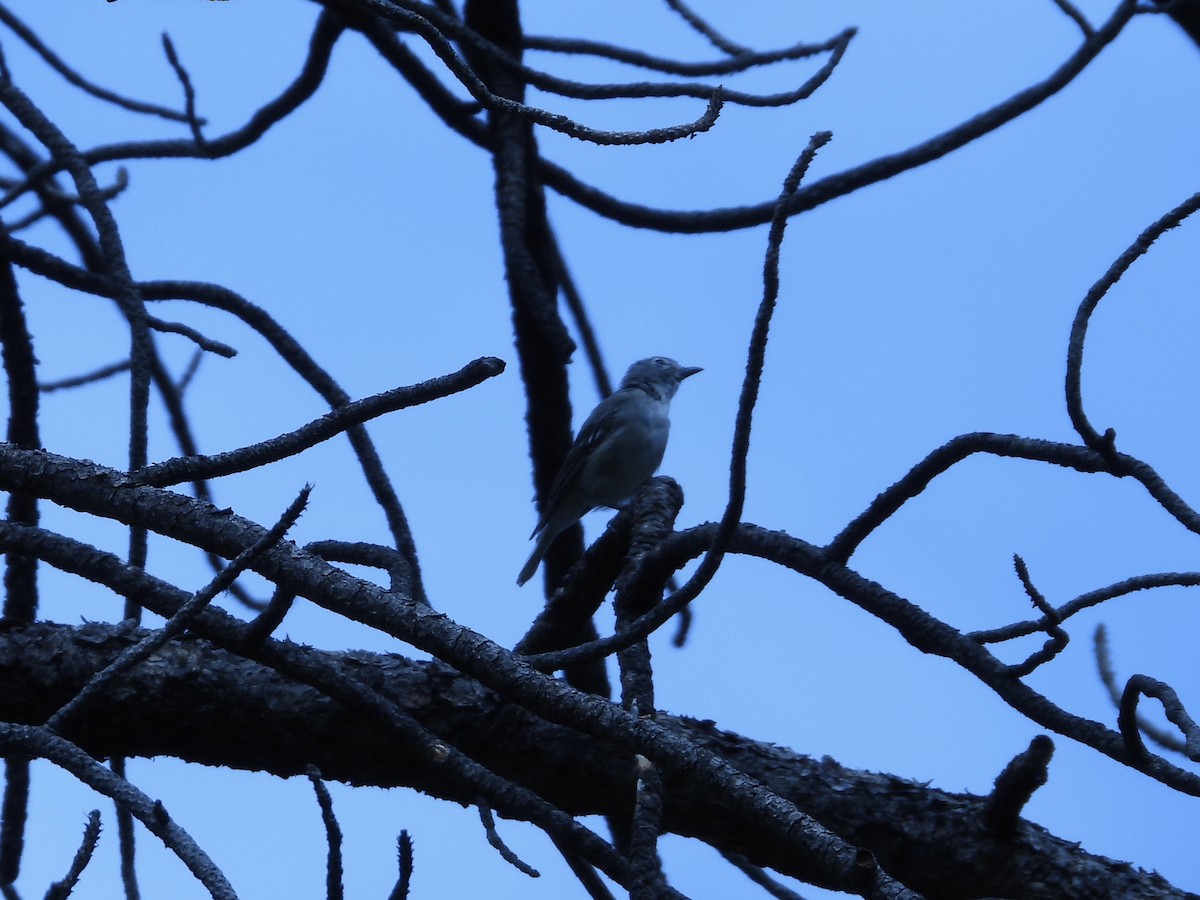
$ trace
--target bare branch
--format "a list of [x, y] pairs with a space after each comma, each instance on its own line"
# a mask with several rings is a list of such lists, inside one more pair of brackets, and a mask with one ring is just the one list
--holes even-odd
[[[1112, 661], [1105, 624], [1101, 623], [1096, 626], [1093, 638], [1093, 649], [1099, 675], [1108, 692], [1114, 708], [1119, 710], [1122, 697], [1122, 689], [1118, 684]], [[1139, 731], [1163, 749], [1182, 754], [1185, 750], [1185, 744], [1176, 733], [1162, 728], [1150, 722], [1138, 712], [1137, 717], [1137, 727]]]
[[44, 393], [49, 393], [95, 383], [129, 370], [130, 364], [128, 360], [124, 360], [103, 366], [91, 372], [54, 381], [39, 383], [39, 390]]
[[1069, 639], [1067, 632], [1061, 627], [1061, 620], [1056, 609], [1049, 603], [1033, 584], [1024, 560], [1018, 555], [1014, 555], [1014, 563], [1019, 579], [1034, 605], [1043, 615], [1044, 629], [1049, 636], [1042, 649], [1029, 656], [1023, 663], [1010, 667], [1015, 676], [1024, 677], [1032, 672], [1039, 666], [1055, 657], [1067, 646]]
[[1145, 229], [1087, 292], [1076, 313], [1071, 330], [1067, 354], [1066, 399], [1068, 412], [1076, 431], [1087, 446], [1109, 457], [1114, 455], [1115, 432], [1110, 429], [1104, 436], [1100, 435], [1087, 419], [1083, 409], [1081, 378], [1084, 344], [1090, 319], [1099, 302], [1135, 261], [1147, 252], [1154, 242], [1167, 231], [1177, 226], [1200, 207], [1199, 191]]
[[71, 68], [45, 45], [35, 33], [4, 6], [0, 5], [0, 20], [7, 26], [23, 41], [70, 83], [91, 95], [124, 109], [134, 112], [152, 115], [174, 121], [187, 121], [186, 114], [164, 107], [127, 98], [89, 82]]
[[524, 874], [532, 878], [541, 878], [540, 872], [520, 859], [504, 842], [497, 832], [495, 821], [490, 808], [482, 803], [478, 807], [481, 822], [484, 828], [488, 843], [498, 852], [502, 859]]
[[526, 49], [569, 54], [591, 55], [624, 63], [644, 69], [678, 76], [697, 77], [733, 74], [779, 62], [797, 60], [834, 50], [839, 44], [854, 36], [856, 29], [850, 28], [821, 43], [799, 43], [783, 49], [771, 51], [751, 51], [729, 58], [706, 62], [693, 63], [676, 60], [645, 53], [623, 46], [594, 41], [582, 38], [564, 38], [553, 36], [524, 36], [523, 44]]
[[748, 359], [735, 424], [733, 447], [731, 453], [729, 499], [718, 530], [711, 545], [694, 573], [670, 598], [642, 616], [621, 634], [555, 654], [553, 664], [546, 655], [529, 661], [540, 668], [550, 665], [555, 669], [586, 660], [600, 658], [645, 637], [694, 600], [716, 573], [724, 554], [724, 545], [738, 525], [744, 503], [746, 467], [752, 417], [762, 374], [768, 331], [778, 294], [778, 258], [787, 219], [786, 207], [817, 152], [832, 136], [827, 132], [820, 132], [812, 137], [786, 178], [769, 235], [764, 268], [764, 294], [757, 313], [748, 351]]
[[1084, 15], [1074, 4], [1071, 0], [1053, 0], [1054, 4], [1069, 18], [1078, 26], [1085, 40], [1090, 39], [1094, 34], [1094, 28]]
[[99, 840], [100, 832], [100, 812], [94, 809], [89, 815], [81, 844], [67, 873], [62, 880], [52, 884], [45, 895], [45, 900], [67, 900], [77, 884], [79, 878], [91, 859]]
[[198, 148], [203, 148], [206, 142], [202, 132], [201, 124], [202, 120], [197, 118], [196, 113], [195, 92], [189, 74], [179, 59], [173, 44], [168, 34], [164, 32], [162, 36], [163, 48], [169, 63], [179, 80], [185, 96], [185, 118]]
[[160, 802], [151, 800], [132, 784], [114, 774], [74, 745], [45, 728], [0, 722], [0, 753], [6, 756], [12, 754], [46, 759], [68, 772], [92, 789], [111, 798], [135, 817], [167, 846], [204, 886], [215, 900], [236, 900], [236, 894], [220, 870], [186, 832], [168, 815]]
[[399, 874], [397, 882], [387, 900], [407, 900], [413, 868], [413, 841], [406, 830], [400, 830], [397, 841], [397, 847]]
[[[1128, 595], [1138, 591], [1171, 586], [1200, 586], [1200, 573], [1157, 573], [1133, 577], [1109, 586], [1085, 593], [1057, 608], [1055, 614], [1061, 623], [1082, 610], [1096, 606], [1108, 600]], [[1019, 622], [997, 628], [972, 632], [967, 636], [982, 643], [994, 643], [1028, 635], [1045, 629], [1047, 620], [1043, 619]]]
[[[795, 192], [788, 205], [792, 216], [937, 159], [963, 147], [1041, 104], [1074, 80], [1122, 30], [1136, 12], [1136, 0], [1121, 0], [1110, 18], [1060, 66], [1045, 79], [1021, 91], [1005, 101], [944, 132], [911, 147], [816, 181]], [[548, 187], [602, 216], [630, 226], [674, 233], [705, 233], [727, 231], [757, 226], [770, 221], [777, 203], [774, 199], [752, 205], [693, 211], [665, 210], [623, 201], [579, 180], [569, 171], [543, 158], [538, 171]]]
[[[429, 653], [551, 721], [564, 723], [648, 757], [663, 769], [666, 778], [677, 772], [689, 772], [699, 789], [720, 792], [740, 817], [773, 822], [778, 849], [819, 872], [824, 881], [854, 891], [871, 882], [883, 898], [914, 896], [879, 869], [864, 868], [857, 850], [832, 834], [794, 806], [758, 784], [751, 783], [733, 767], [656, 724], [614, 709], [610, 703], [581, 693], [513, 658], [505, 649], [421, 603], [382, 591], [378, 586], [359, 580], [296, 548], [275, 547], [265, 551], [252, 567], [266, 578], [348, 618], [391, 635]], [[113, 470], [41, 452], [0, 446], [0, 490], [26, 490], [70, 508], [136, 524], [221, 555], [234, 556], [264, 533], [262, 527], [177, 494], [139, 484]], [[1165, 763], [1154, 758], [1143, 765], [1164, 780], [1177, 777]], [[981, 660], [991, 658], [977, 645], [970, 645]], [[710, 547], [714, 533], [692, 530], [706, 535]]]
[[344, 895], [343, 886], [343, 870], [341, 849], [342, 834], [334, 813], [330, 794], [323, 782], [321, 773], [317, 767], [310, 765], [306, 773], [313, 787], [320, 809], [325, 830], [328, 852], [327, 863], [326, 892], [327, 900], [342, 900]]
[[163, 320], [150, 315], [147, 320], [149, 327], [158, 332], [179, 334], [189, 338], [201, 349], [216, 354], [225, 358], [232, 358], [237, 355], [237, 351], [228, 345], [208, 338], [192, 328], [183, 324]]
[[1027, 749], [1013, 758], [996, 779], [993, 790], [986, 800], [982, 815], [988, 829], [999, 835], [1011, 837], [1016, 833], [1020, 820], [1020, 814], [1036, 790], [1047, 782], [1048, 776], [1048, 766], [1054, 751], [1053, 742], [1046, 735], [1037, 735]]
[[149, 635], [123, 653], [110, 665], [95, 675], [81, 691], [57, 710], [45, 723], [45, 728], [60, 733], [92, 703], [99, 697], [113, 680], [144, 661], [169, 641], [177, 637], [190, 627], [200, 612], [220, 593], [225, 590], [266, 550], [278, 543], [299, 517], [307, 503], [312, 486], [306, 486], [283, 514], [279, 521], [252, 545], [244, 550], [204, 588], [196, 593], [171, 616], [162, 628]]
[[663, 782], [658, 770], [650, 760], [639, 754], [634, 759], [635, 788], [634, 793], [633, 819], [630, 827], [628, 856], [633, 870], [633, 881], [630, 891], [630, 900], [649, 900], [660, 897], [667, 884], [657, 850], [657, 842], [663, 811]]
[[1159, 700], [1169, 721], [1177, 727], [1184, 736], [1184, 754], [1194, 762], [1200, 762], [1200, 731], [1173, 689], [1165, 683], [1144, 675], [1134, 675], [1127, 681], [1119, 706], [1118, 725], [1130, 754], [1136, 757], [1146, 756], [1147, 751], [1140, 734], [1138, 723], [1137, 707], [1141, 696], [1147, 696]]
[[[127, 142], [102, 146], [84, 154], [85, 161], [91, 165], [107, 161], [142, 158], [187, 158], [196, 157], [215, 159], [231, 155], [255, 143], [273, 126], [291, 114], [313, 95], [323, 80], [333, 47], [343, 28], [333, 17], [324, 13], [318, 17], [304, 65], [294, 81], [277, 97], [260, 107], [244, 126], [221, 137], [207, 140], [201, 148], [192, 140], [160, 140]], [[56, 154], [54, 159], [27, 172], [25, 181], [7, 192], [0, 200], [1, 209], [45, 178], [64, 167]]]
[[210, 456], [182, 457], [149, 466], [134, 473], [134, 477], [141, 482], [157, 486], [167, 486], [187, 481], [220, 477], [260, 467], [296, 454], [378, 416], [425, 403], [469, 389], [504, 371], [504, 361], [491, 357], [483, 357], [468, 364], [457, 372], [442, 376], [411, 386], [397, 388], [343, 406], [295, 430], [254, 445]]
[[665, 0], [668, 6], [678, 14], [696, 31], [705, 37], [716, 47], [731, 56], [737, 57], [750, 53], [748, 49], [731, 41], [719, 33], [708, 23], [687, 6], [682, 0]]

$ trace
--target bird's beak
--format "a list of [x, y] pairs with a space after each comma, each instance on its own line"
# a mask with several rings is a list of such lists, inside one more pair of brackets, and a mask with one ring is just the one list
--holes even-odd
[[704, 370], [700, 367], [681, 367], [679, 376], [679, 380], [681, 381]]

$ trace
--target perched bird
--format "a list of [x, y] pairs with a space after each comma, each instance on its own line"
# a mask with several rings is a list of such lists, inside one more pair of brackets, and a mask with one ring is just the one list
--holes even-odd
[[663, 457], [669, 434], [669, 405], [682, 380], [701, 371], [699, 367], [685, 367], [666, 357], [653, 357], [634, 362], [626, 372], [616, 392], [600, 402], [584, 422], [550, 490], [542, 515], [530, 538], [538, 537], [533, 552], [516, 580], [519, 586], [529, 581], [553, 540], [594, 507], [620, 507], [656, 470]]

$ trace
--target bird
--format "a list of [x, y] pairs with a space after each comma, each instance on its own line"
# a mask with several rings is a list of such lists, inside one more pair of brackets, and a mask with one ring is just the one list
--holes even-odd
[[550, 490], [542, 512], [530, 538], [538, 538], [531, 555], [517, 578], [517, 585], [524, 585], [533, 575], [553, 540], [595, 507], [621, 507], [657, 469], [663, 457], [669, 435], [669, 405], [683, 380], [703, 370], [698, 367], [686, 367], [667, 357], [651, 357], [632, 363], [616, 391], [599, 403], [584, 422]]

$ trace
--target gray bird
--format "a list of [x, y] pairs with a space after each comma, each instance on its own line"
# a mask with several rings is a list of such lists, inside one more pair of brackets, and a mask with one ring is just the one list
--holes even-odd
[[666, 357], [654, 357], [637, 361], [629, 367], [616, 392], [600, 402], [584, 422], [550, 490], [545, 508], [530, 538], [538, 537], [533, 552], [517, 578], [518, 586], [529, 581], [555, 537], [596, 507], [621, 507], [657, 469], [663, 457], [669, 435], [669, 403], [683, 380], [703, 370], [697, 367], [684, 367]]

